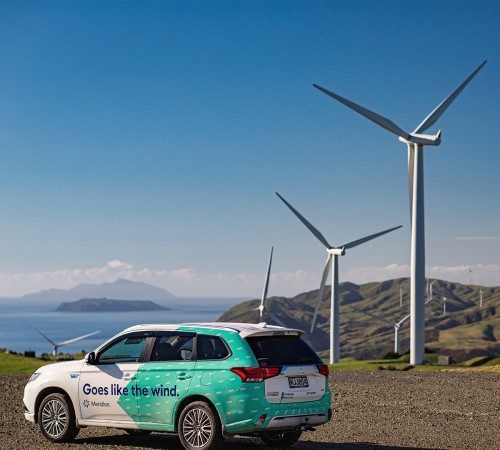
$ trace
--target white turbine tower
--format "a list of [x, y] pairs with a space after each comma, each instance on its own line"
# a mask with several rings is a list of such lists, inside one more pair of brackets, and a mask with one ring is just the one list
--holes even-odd
[[435, 282], [439, 280], [434, 280], [431, 284], [430, 282], [429, 289], [429, 300], [432, 300], [433, 296], [433, 287], [434, 283], [437, 283]]
[[345, 251], [397, 229], [402, 227], [401, 225], [348, 243], [337, 247], [332, 247], [320, 232], [278, 193], [276, 194], [285, 204], [326, 248], [328, 255], [320, 286], [318, 297], [311, 327], [311, 333], [313, 332], [327, 277], [330, 270], [330, 266], [332, 266], [331, 303], [330, 332], [330, 364], [338, 362], [340, 358], [339, 325], [339, 312], [340, 304], [339, 299], [338, 276], [338, 257], [345, 255]]
[[52, 353], [53, 355], [57, 355], [58, 348], [68, 344], [71, 343], [81, 340], [96, 334], [100, 332], [101, 331], [96, 331], [85, 335], [68, 340], [60, 343], [56, 343], [54, 342], [40, 331], [36, 328], [33, 328], [53, 346], [53, 351]]
[[425, 145], [438, 146], [441, 142], [441, 130], [435, 135], [422, 134], [434, 124], [486, 63], [485, 60], [462, 84], [435, 108], [413, 132], [408, 133], [390, 120], [324, 88], [315, 84], [313, 86], [348, 107], [389, 131], [399, 136], [399, 140], [406, 144], [408, 148], [408, 181], [410, 196], [411, 230], [412, 234], [411, 247], [411, 328], [410, 361], [412, 365], [424, 363], [425, 333], [425, 320], [424, 316], [425, 296], [425, 253], [424, 206], [423, 150]]
[[479, 293], [480, 295], [480, 307], [482, 310], [483, 304], [483, 294], [482, 287], [481, 285]]

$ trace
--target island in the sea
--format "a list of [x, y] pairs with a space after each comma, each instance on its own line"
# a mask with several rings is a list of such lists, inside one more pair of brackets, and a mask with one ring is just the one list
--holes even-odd
[[169, 310], [169, 308], [164, 307], [152, 301], [138, 300], [122, 300], [102, 298], [83, 298], [73, 302], [62, 302], [56, 309], [56, 311], [63, 312], [120, 312], [143, 311], [156, 311]]

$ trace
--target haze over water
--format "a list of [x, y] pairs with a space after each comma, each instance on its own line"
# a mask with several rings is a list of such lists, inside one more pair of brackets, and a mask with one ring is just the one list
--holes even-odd
[[60, 312], [54, 311], [60, 302], [53, 302], [40, 304], [34, 301], [26, 302], [20, 299], [0, 299], [0, 347], [19, 352], [23, 352], [28, 349], [35, 350], [37, 356], [43, 353], [52, 353], [52, 345], [37, 333], [33, 327], [37, 328], [52, 340], [57, 343], [99, 330], [100, 333], [83, 340], [61, 347], [59, 351], [65, 353], [76, 353], [83, 350], [89, 352], [117, 333], [128, 327], [143, 323], [163, 323], [208, 322], [215, 321], [225, 311], [243, 300], [239, 298], [176, 298], [166, 302], [155, 302], [172, 310], [164, 311], [104, 312]]

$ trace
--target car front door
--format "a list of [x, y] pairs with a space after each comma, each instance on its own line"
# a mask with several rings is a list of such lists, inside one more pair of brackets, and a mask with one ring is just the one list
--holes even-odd
[[79, 404], [82, 420], [87, 421], [104, 421], [117, 424], [122, 423], [139, 422], [138, 406], [136, 398], [136, 379], [139, 368], [143, 363], [143, 358], [152, 333], [135, 332], [118, 338], [96, 354], [94, 364], [85, 364], [81, 371], [79, 383]]

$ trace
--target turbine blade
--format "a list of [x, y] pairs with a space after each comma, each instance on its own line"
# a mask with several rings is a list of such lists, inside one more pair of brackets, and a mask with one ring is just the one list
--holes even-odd
[[361, 311], [363, 312], [371, 317], [379, 320], [394, 327], [395, 325], [395, 324], [386, 319], [373, 314], [367, 311], [363, 310]]
[[65, 341], [57, 344], [58, 347], [71, 343], [78, 341], [96, 334], [100, 332], [101, 331], [96, 331], [82, 336]]
[[399, 127], [399, 126], [390, 120], [349, 100], [326, 89], [316, 84], [313, 84], [314, 87], [328, 95], [351, 109], [367, 118], [373, 122], [384, 128], [389, 131], [406, 140], [409, 139], [410, 135]]
[[269, 260], [268, 265], [265, 281], [265, 282], [262, 294], [260, 307], [258, 308], [260, 311], [260, 320], [262, 321], [263, 316], [264, 312], [265, 301], [267, 297], [271, 269], [273, 252], [273, 248], [272, 246]]
[[384, 231], [373, 234], [357, 240], [351, 242], [341, 246], [338, 248], [342, 248], [349, 249], [357, 246], [385, 234], [400, 228], [403, 226], [401, 225], [396, 227], [395, 227]]
[[433, 295], [433, 297], [426, 301], [425, 304], [426, 305], [432, 301], [435, 297]]
[[487, 60], [485, 60], [468, 78], [445, 99], [430, 113], [418, 127], [414, 130], [412, 134], [417, 134], [422, 133], [432, 126], [441, 116], [467, 85], [483, 67], [486, 64]]
[[40, 331], [35, 327], [33, 327], [36, 331], [50, 343], [54, 346], [58, 345], [54, 342]]
[[288, 207], [303, 223], [313, 234], [327, 249], [333, 248], [332, 247], [320, 232], [303, 216], [276, 191], [276, 194]]
[[415, 149], [413, 144], [408, 144], [408, 183], [409, 195], [410, 223], [412, 223], [413, 201], [413, 191], [414, 177], [415, 155]]
[[312, 333], [314, 329], [322, 297], [327, 277], [329, 273], [331, 264], [332, 255], [329, 254], [326, 261], [325, 268], [323, 272], [322, 278], [319, 291], [316, 305], [310, 331]]
[[401, 321], [396, 324], [400, 326], [411, 318], [411, 314], [408, 314], [408, 315], [404, 317]]
[[286, 328], [287, 326], [284, 322], [272, 313], [270, 312], [268, 312], [269, 318], [278, 324], [278, 325]]

